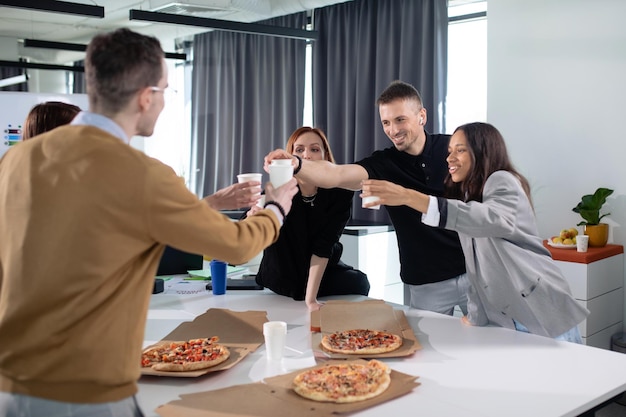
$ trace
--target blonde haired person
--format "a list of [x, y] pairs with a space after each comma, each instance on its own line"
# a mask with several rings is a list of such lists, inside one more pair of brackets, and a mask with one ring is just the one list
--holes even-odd
[[[293, 198], [292, 209], [284, 224], [278, 241], [265, 249], [256, 279], [257, 283], [279, 294], [291, 297], [296, 300], [304, 300], [310, 312], [316, 310], [322, 305], [316, 298], [331, 295], [356, 294], [368, 295], [370, 286], [366, 274], [347, 265], [340, 261], [343, 248], [339, 240], [346, 224], [350, 218], [354, 192], [337, 188], [323, 189], [298, 179], [299, 192]], [[286, 146], [287, 152], [304, 160], [326, 160], [334, 163], [334, 158], [325, 134], [320, 128], [300, 127], [291, 134]]]

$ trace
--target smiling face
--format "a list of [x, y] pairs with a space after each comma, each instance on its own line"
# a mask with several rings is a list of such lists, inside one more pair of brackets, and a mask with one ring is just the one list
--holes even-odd
[[379, 113], [381, 122], [385, 133], [393, 143], [397, 150], [406, 152], [412, 155], [417, 155], [422, 152], [425, 141], [425, 136], [423, 126], [426, 121], [426, 112], [416, 100], [408, 99], [397, 99], [387, 103], [379, 105]]
[[293, 150], [293, 154], [300, 156], [303, 160], [322, 160], [326, 159], [323, 142], [319, 135], [314, 132], [306, 132], [299, 136], [294, 143]]
[[452, 136], [449, 143], [448, 152], [449, 154], [446, 160], [448, 164], [448, 168], [452, 181], [456, 183], [464, 181], [472, 170], [473, 160], [471, 150], [468, 145], [467, 139], [465, 133], [461, 130], [457, 130]]

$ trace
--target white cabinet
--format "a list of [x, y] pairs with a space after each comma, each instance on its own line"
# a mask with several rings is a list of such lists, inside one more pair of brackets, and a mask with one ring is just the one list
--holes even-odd
[[579, 326], [583, 342], [587, 345], [606, 349], [610, 349], [612, 335], [622, 330], [624, 311], [624, 262], [623, 247], [619, 245], [607, 245], [602, 248], [591, 248], [585, 253], [580, 253], [571, 250], [548, 248], [569, 284], [574, 298], [590, 311], [590, 315]]
[[341, 260], [345, 263], [367, 274], [370, 285], [369, 297], [380, 299], [399, 304], [404, 304], [404, 285], [400, 278], [400, 265], [396, 234], [392, 227], [387, 225], [379, 226], [346, 226], [340, 240], [343, 245], [343, 254]]

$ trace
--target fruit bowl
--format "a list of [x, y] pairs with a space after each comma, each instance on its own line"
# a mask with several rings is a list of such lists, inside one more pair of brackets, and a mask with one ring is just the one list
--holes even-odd
[[546, 240], [548, 244], [548, 245], [555, 248], [568, 249], [572, 249], [576, 248], [576, 244], [569, 244], [555, 243], [551, 240], [555, 237], [557, 237], [558, 236], [554, 236]]

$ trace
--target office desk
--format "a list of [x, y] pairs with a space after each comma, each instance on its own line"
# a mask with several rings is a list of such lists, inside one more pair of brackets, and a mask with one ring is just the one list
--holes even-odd
[[[471, 327], [463, 325], [458, 318], [425, 311], [413, 310], [397, 305], [404, 311], [423, 348], [408, 358], [383, 360], [396, 371], [419, 376], [420, 385], [410, 394], [354, 414], [362, 417], [402, 416], [408, 413], [424, 416], [506, 417], [577, 416], [626, 390], [626, 354], [563, 342], [495, 327]], [[188, 320], [210, 308], [224, 308], [236, 311], [259, 310], [267, 311], [268, 320], [285, 320], [288, 324], [286, 357], [281, 368], [265, 360], [265, 347], [261, 347], [232, 369], [193, 379], [157, 377], [142, 377], [139, 383], [138, 400], [147, 416], [156, 416], [154, 409], [159, 405], [177, 399], [179, 394], [199, 392], [259, 381], [265, 377], [313, 364], [309, 327], [309, 316], [304, 303], [265, 291], [232, 291], [219, 297], [209, 293], [188, 295], [157, 294], [152, 297], [146, 331], [146, 343], [158, 340], [175, 328], [180, 322]], [[333, 297], [362, 301], [362, 296]]]

